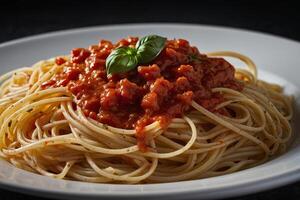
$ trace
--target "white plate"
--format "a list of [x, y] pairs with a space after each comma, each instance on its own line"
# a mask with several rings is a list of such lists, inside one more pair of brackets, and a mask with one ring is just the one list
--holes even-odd
[[[166, 36], [170, 38], [184, 38], [204, 52], [219, 50], [229, 50], [241, 52], [253, 58], [259, 68], [259, 74], [261, 78], [284, 85], [287, 93], [295, 94], [298, 110], [300, 102], [298, 89], [300, 85], [300, 43], [282, 38], [254, 32], [220, 27], [174, 24], [140, 24], [136, 25], [122, 25], [88, 28], [51, 33], [8, 42], [0, 45], [0, 73], [26, 65], [30, 65], [39, 60], [67, 53], [74, 47], [86, 47], [91, 44], [97, 43], [101, 38], [115, 40], [131, 35], [136, 36], [143, 36], [153, 33]], [[79, 199], [84, 197], [95, 198], [127, 198], [132, 200], [137, 198], [152, 199], [166, 198], [171, 199], [189, 199], [193, 198], [202, 199], [223, 198], [256, 192], [280, 186], [300, 179], [300, 137], [296, 134], [296, 138], [291, 149], [283, 155], [260, 166], [228, 175], [198, 180], [160, 184], [138, 185], [97, 184], [72, 181], [58, 180], [27, 172], [16, 168], [0, 159], [0, 186], [6, 188], [35, 195], [60, 198], [75, 198]], [[294, 128], [295, 134], [300, 130], [299, 126]], [[299, 119], [297, 110], [295, 122]]]

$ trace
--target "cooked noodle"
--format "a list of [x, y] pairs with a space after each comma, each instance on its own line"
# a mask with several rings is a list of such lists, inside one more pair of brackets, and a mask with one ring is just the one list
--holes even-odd
[[[220, 92], [226, 99], [216, 108], [226, 108], [234, 112], [235, 116], [228, 116], [208, 111], [193, 100], [191, 104], [193, 110], [188, 112], [181, 118], [174, 118], [165, 130], [157, 121], [145, 127], [144, 131], [150, 138], [151, 148], [146, 152], [140, 151], [137, 144], [136, 131], [118, 128], [106, 125], [85, 116], [81, 108], [72, 104], [74, 99], [71, 93], [64, 87], [41, 89], [41, 84], [53, 77], [64, 66], [55, 64], [54, 59], [39, 62], [31, 67], [18, 69], [1, 76], [0, 103], [0, 140], [1, 156], [17, 167], [51, 177], [101, 183], [154, 183], [180, 181], [223, 175], [258, 165], [266, 161], [272, 156], [277, 155], [285, 151], [291, 138], [292, 131], [290, 123], [292, 112], [291, 97], [285, 96], [280, 86], [262, 81], [257, 79], [256, 67], [250, 59], [237, 53], [224, 51], [208, 53], [207, 56], [228, 56], [242, 60], [249, 69], [237, 69], [235, 76], [241, 82], [245, 83], [242, 92], [227, 88], [214, 88], [213, 92]], [[211, 129], [204, 128], [209, 124]]]

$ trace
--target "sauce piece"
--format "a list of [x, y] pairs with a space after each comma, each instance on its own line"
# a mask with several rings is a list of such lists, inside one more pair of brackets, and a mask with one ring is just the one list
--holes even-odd
[[57, 57], [55, 60], [55, 62], [57, 65], [61, 65], [65, 63], [67, 61], [65, 59], [61, 57]]
[[[108, 77], [106, 73], [105, 64], [106, 59], [112, 50], [120, 46], [134, 46], [139, 39], [134, 37], [129, 37], [114, 44], [109, 41], [103, 40], [97, 45], [92, 45], [88, 49], [78, 48], [72, 50], [70, 61], [65, 61], [59, 58], [56, 59], [56, 63], [65, 65], [63, 71], [50, 80], [43, 84], [42, 88], [66, 86], [76, 99], [77, 104], [83, 111], [86, 116], [105, 124], [120, 128], [129, 129], [135, 128], [137, 132], [138, 145], [141, 151], [147, 151], [147, 136], [143, 130], [145, 126], [150, 124], [155, 121], [159, 121], [163, 128], [167, 127], [172, 118], [181, 116], [190, 110], [190, 103], [193, 100], [212, 112], [216, 112], [215, 107], [223, 101], [223, 95], [216, 93], [212, 93], [211, 89], [217, 87], [226, 87], [238, 90], [242, 90], [243, 86], [234, 79], [235, 68], [223, 58], [210, 58], [205, 55], [200, 53], [196, 47], [190, 46], [189, 42], [183, 39], [173, 40], [168, 40], [164, 49], [156, 59], [147, 65], [143, 66], [138, 66], [138, 68], [123, 74], [115, 74]], [[222, 114], [227, 112], [221, 111], [217, 111]]]

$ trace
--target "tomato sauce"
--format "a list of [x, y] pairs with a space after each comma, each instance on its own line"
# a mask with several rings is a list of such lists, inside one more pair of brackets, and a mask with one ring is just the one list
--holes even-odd
[[223, 101], [223, 96], [218, 93], [212, 93], [212, 88], [219, 87], [226, 87], [238, 90], [242, 90], [242, 85], [237, 82], [234, 77], [235, 69], [231, 64], [222, 58], [210, 58], [200, 52], [197, 48], [190, 45], [188, 41], [181, 39], [167, 41], [164, 49], [156, 59], [147, 65], [139, 66], [134, 70], [121, 74], [107, 75], [105, 65], [106, 59], [112, 50], [120, 46], [134, 46], [139, 39], [135, 37], [130, 37], [121, 40], [114, 45], [111, 41], [101, 40], [98, 45], [93, 45], [88, 48], [77, 48], [72, 50], [70, 60], [66, 61], [61, 58], [56, 58], [56, 64], [60, 65], [65, 64], [63, 71], [42, 85], [43, 88], [53, 87], [66, 86], [76, 99], [76, 103], [81, 107], [85, 115], [102, 123], [121, 128], [128, 129], [136, 128], [138, 144], [142, 151], [146, 151], [147, 147], [147, 137], [143, 130], [145, 126], [155, 121], [159, 121], [161, 125], [166, 128], [172, 118], [176, 117], [180, 117], [191, 109], [189, 104], [193, 100], [212, 112], [216, 112], [215, 107]]

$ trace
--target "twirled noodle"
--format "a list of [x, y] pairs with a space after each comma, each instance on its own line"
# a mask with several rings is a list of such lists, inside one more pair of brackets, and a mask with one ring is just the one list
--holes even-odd
[[[106, 125], [85, 116], [80, 108], [72, 105], [73, 97], [65, 87], [41, 89], [41, 84], [54, 76], [62, 67], [55, 64], [54, 59], [39, 62], [30, 68], [21, 68], [8, 73], [1, 77], [0, 108], [0, 140], [1, 156], [17, 167], [48, 176], [61, 179], [65, 178], [91, 182], [136, 183], [146, 183], [178, 181], [208, 177], [226, 174], [254, 166], [266, 161], [270, 156], [277, 155], [284, 151], [291, 138], [292, 130], [290, 124], [293, 112], [291, 102], [292, 98], [284, 95], [280, 86], [257, 80], [257, 73], [255, 65], [248, 57], [234, 52], [211, 52], [207, 56], [228, 56], [240, 59], [247, 65], [248, 69], [237, 69], [236, 78], [244, 83], [245, 87], [241, 92], [227, 88], [214, 88], [212, 92], [218, 92], [224, 95], [225, 101], [218, 105], [216, 109], [227, 108], [236, 114], [233, 117], [210, 112], [194, 101], [191, 104], [193, 110], [181, 118], [174, 118], [167, 128], [163, 129], [158, 121], [147, 126], [144, 131], [151, 137], [151, 149], [147, 152], [139, 152], [135, 130], [127, 130]], [[212, 128], [207, 130], [203, 127], [209, 123]]]

